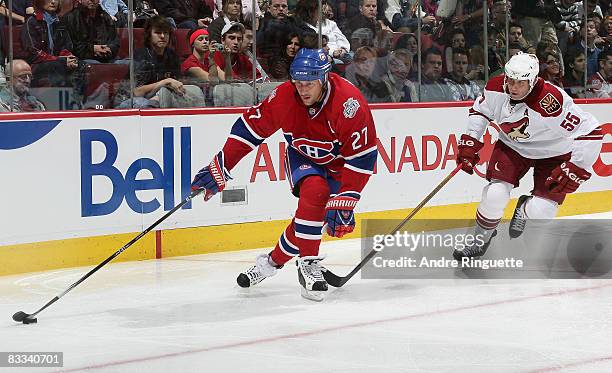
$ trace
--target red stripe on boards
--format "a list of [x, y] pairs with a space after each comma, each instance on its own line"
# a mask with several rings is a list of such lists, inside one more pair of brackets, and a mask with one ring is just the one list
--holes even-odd
[[162, 257], [162, 232], [161, 230], [157, 230], [156, 232], [155, 230], [155, 245], [156, 259], [161, 259]]

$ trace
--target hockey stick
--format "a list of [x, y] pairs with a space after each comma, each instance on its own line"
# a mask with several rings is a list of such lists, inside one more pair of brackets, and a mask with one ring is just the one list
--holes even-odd
[[149, 232], [171, 215], [199, 194], [205, 190], [202, 189], [191, 192], [191, 194], [143, 231], [114, 253], [83, 276], [76, 282], [71, 285], [63, 292], [54, 298], [37, 311], [31, 314], [28, 314], [22, 311], [19, 311], [13, 315], [13, 320], [17, 322], [23, 322], [24, 324], [37, 323], [35, 316], [61, 298], [109, 262], [126, 250], [132, 245]]
[[[373, 257], [379, 252], [376, 250], [372, 249], [361, 261], [347, 276], [341, 277], [333, 273], [328, 268], [322, 268], [323, 276], [328, 284], [334, 287], [342, 287], [351, 278]], [[459, 164], [455, 169], [438, 184], [410, 213], [407, 217], [403, 219], [400, 223], [389, 235], [393, 235], [403, 227], [413, 216], [417, 214], [422, 207], [446, 184], [453, 177], [454, 177], [461, 168]]]

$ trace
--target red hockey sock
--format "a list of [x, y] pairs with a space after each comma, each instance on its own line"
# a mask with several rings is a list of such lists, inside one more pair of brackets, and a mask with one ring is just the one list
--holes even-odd
[[486, 230], [491, 230], [496, 228], [499, 224], [501, 220], [501, 218], [497, 219], [492, 219], [488, 218], [481, 214], [480, 210], [477, 210], [476, 217], [476, 221], [478, 225]]
[[321, 177], [315, 176], [309, 176], [301, 182], [300, 189], [300, 195], [296, 212], [295, 217], [284, 232], [272, 253], [271, 252], [272, 259], [276, 264], [281, 265], [288, 261], [294, 256], [314, 256], [318, 255], [320, 243], [322, 236], [322, 230], [325, 211], [325, 205], [329, 197], [329, 187], [326, 180]]

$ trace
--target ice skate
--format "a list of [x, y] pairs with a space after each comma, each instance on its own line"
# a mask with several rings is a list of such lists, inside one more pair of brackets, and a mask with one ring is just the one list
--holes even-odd
[[274, 265], [270, 258], [269, 254], [259, 254], [256, 259], [256, 264], [252, 266], [245, 271], [239, 274], [237, 278], [237, 282], [240, 287], [244, 288], [248, 288], [253, 286], [259, 283], [268, 277], [274, 276], [276, 274], [278, 267]]
[[525, 228], [527, 220], [527, 216], [525, 210], [526, 203], [533, 197], [527, 195], [523, 195], [519, 197], [519, 198], [513, 215], [509, 225], [509, 236], [512, 238], [516, 238], [520, 236], [523, 232]]
[[474, 244], [468, 247], [466, 247], [462, 250], [455, 249], [453, 252], [453, 256], [456, 261], [461, 262], [463, 257], [472, 258], [477, 258], [483, 256], [486, 252], [493, 238], [496, 236], [497, 232], [496, 230], [493, 230], [488, 239], [485, 235], [484, 244], [479, 244], [478, 242], [474, 242]]
[[298, 279], [302, 287], [301, 294], [304, 298], [316, 301], [323, 301], [325, 292], [328, 290], [328, 285], [322, 274], [322, 268], [319, 262], [324, 259], [324, 256], [308, 256], [306, 257], [301, 257], [297, 259], [296, 263], [298, 275]]

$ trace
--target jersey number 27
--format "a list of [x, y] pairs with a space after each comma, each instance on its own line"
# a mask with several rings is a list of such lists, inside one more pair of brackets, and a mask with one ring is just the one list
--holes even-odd
[[[367, 127], [364, 127], [361, 131], [353, 132], [350, 137], [354, 139], [353, 140], [352, 144], [353, 150], [356, 150], [367, 144], [367, 139], [368, 141], [367, 134]], [[363, 143], [360, 143], [360, 141], [363, 134]]]

